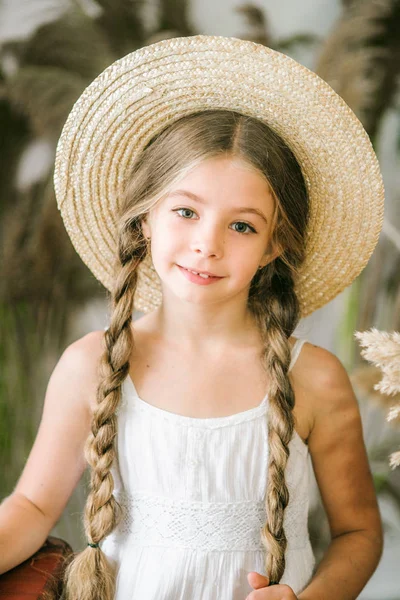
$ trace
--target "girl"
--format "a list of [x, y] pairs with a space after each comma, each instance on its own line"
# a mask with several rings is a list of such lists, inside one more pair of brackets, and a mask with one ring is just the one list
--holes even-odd
[[[377, 160], [365, 131], [353, 113], [325, 82], [290, 58], [255, 43], [216, 36], [197, 36], [165, 40], [141, 49], [114, 63], [91, 84], [71, 111], [57, 149], [55, 182], [58, 205], [77, 252], [111, 293], [110, 326], [104, 331], [93, 331], [67, 348], [50, 378], [39, 435], [13, 495], [3, 505], [1, 527], [3, 572], [35, 552], [56, 522], [88, 462], [91, 467], [91, 487], [83, 518], [89, 546], [74, 557], [67, 569], [64, 595], [67, 600], [348, 600], [356, 598], [376, 568], [382, 551], [382, 526], [365, 449], [357, 401], [343, 365], [333, 354], [292, 335], [301, 317], [324, 305], [352, 282], [369, 260], [382, 226], [383, 188]], [[316, 571], [307, 528], [308, 501], [307, 462], [309, 453], [330, 524], [332, 542]], [[132, 323], [133, 308], [143, 311], [145, 315]]]

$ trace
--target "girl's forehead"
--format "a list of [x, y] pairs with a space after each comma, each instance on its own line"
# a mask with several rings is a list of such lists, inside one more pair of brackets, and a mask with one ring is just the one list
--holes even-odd
[[215, 158], [203, 162], [197, 165], [182, 178], [175, 182], [166, 193], [165, 197], [186, 196], [194, 201], [203, 202], [220, 202], [224, 204], [233, 205], [244, 201], [256, 204], [260, 203], [264, 205], [271, 200], [271, 187], [265, 176], [253, 166], [237, 159]]
[[189, 168], [180, 181], [190, 181], [200, 179], [206, 176], [217, 176], [222, 177], [223, 175], [232, 177], [236, 174], [238, 176], [250, 178], [257, 178], [265, 182], [265, 178], [261, 171], [244, 158], [236, 156], [218, 156], [216, 157], [212, 157], [202, 160], [191, 168]]

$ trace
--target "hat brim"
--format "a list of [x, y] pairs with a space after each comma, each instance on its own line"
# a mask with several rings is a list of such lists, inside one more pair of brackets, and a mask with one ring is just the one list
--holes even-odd
[[[302, 318], [327, 303], [352, 283], [366, 265], [378, 241], [383, 222], [384, 188], [378, 161], [367, 133], [354, 113], [339, 95], [317, 75], [288, 56], [256, 43], [230, 37], [197, 35], [165, 40], [140, 48], [112, 64], [91, 83], [76, 102], [65, 124], [57, 146], [54, 179], [57, 203], [73, 245], [84, 262], [107, 289], [112, 290], [113, 273], [112, 268], [116, 253], [117, 210], [132, 163], [152, 137], [181, 116], [203, 109], [229, 109], [263, 120], [282, 136], [300, 163], [309, 194], [311, 211], [307, 235], [306, 258], [296, 283]], [[161, 302], [161, 283], [150, 261], [146, 260], [140, 265], [138, 283], [134, 301], [136, 310], [147, 312], [155, 309]]]

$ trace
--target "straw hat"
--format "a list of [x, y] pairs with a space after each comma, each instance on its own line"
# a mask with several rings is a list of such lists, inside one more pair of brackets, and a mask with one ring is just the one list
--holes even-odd
[[[384, 189], [378, 161], [368, 136], [359, 120], [340, 96], [325, 82], [314, 73], [287, 56], [262, 45], [232, 37], [197, 35], [163, 40], [130, 53], [107, 68], [88, 86], [74, 105], [62, 131], [57, 147], [54, 178], [57, 204], [75, 249], [89, 268], [107, 289], [111, 290], [113, 278], [112, 268], [116, 249], [116, 215], [128, 173], [136, 156], [153, 136], [181, 116], [203, 109], [229, 109], [263, 120], [284, 138], [300, 163], [310, 197], [311, 211], [307, 235], [306, 258], [296, 285], [302, 318], [329, 302], [355, 279], [366, 265], [377, 243], [383, 222]], [[133, 308], [143, 312], [154, 310], [162, 299], [160, 280], [151, 263], [150, 256], [140, 266]]]

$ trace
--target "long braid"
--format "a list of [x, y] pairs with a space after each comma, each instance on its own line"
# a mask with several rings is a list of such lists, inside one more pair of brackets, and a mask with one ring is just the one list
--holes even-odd
[[285, 570], [285, 553], [287, 546], [287, 540], [283, 526], [285, 509], [289, 502], [289, 492], [285, 479], [285, 470], [290, 453], [289, 445], [294, 429], [294, 421], [293, 410], [295, 401], [293, 389], [288, 376], [288, 371], [291, 359], [291, 348], [288, 340], [295, 328], [300, 317], [299, 302], [294, 290], [293, 268], [279, 258], [267, 265], [258, 276], [255, 286], [256, 290], [252, 297], [252, 309], [258, 321], [264, 342], [262, 357], [270, 377], [268, 423], [268, 444], [269, 454], [266, 502], [267, 521], [262, 529], [261, 536], [262, 542], [267, 551], [265, 567], [271, 584], [279, 583]]
[[[116, 456], [115, 441], [117, 433], [117, 420], [116, 413], [121, 397], [121, 386], [129, 371], [129, 361], [134, 344], [131, 326], [134, 296], [137, 284], [138, 273], [137, 268], [147, 253], [146, 244], [142, 238], [139, 226], [136, 221], [125, 226], [119, 233], [118, 260], [115, 266], [116, 275], [111, 296], [111, 312], [110, 325], [104, 334], [105, 348], [100, 363], [100, 383], [97, 390], [97, 405], [92, 418], [91, 432], [85, 446], [85, 456], [91, 468], [90, 490], [85, 507], [84, 516], [84, 527], [88, 541], [96, 545], [113, 531], [121, 516], [121, 507], [113, 495], [114, 480], [110, 469]], [[88, 547], [72, 559], [65, 572], [63, 599], [68, 600], [113, 600], [115, 592], [115, 570], [98, 545], [93, 548]]]

